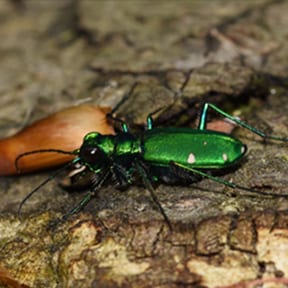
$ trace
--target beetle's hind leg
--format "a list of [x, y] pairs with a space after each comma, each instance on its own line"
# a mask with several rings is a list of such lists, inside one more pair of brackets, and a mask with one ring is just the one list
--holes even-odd
[[182, 169], [188, 171], [193, 174], [198, 175], [204, 178], [207, 178], [213, 181], [224, 185], [231, 188], [245, 191], [250, 193], [245, 193], [245, 196], [255, 197], [259, 197], [259, 195], [265, 196], [270, 198], [273, 197], [288, 197], [288, 194], [286, 193], [277, 194], [269, 192], [254, 189], [242, 186], [237, 184], [233, 182], [227, 181], [221, 178], [217, 177], [216, 177], [201, 170], [190, 167], [176, 162], [172, 162], [170, 163], [171, 167], [175, 166], [179, 169]]
[[203, 176], [193, 173], [190, 171], [181, 167], [180, 167], [172, 162], [171, 162], [168, 169], [169, 169], [167, 174], [162, 177], [161, 178], [162, 181], [167, 184], [191, 184], [202, 180]]
[[209, 103], [205, 103], [201, 111], [199, 123], [198, 128], [200, 130], [206, 130], [208, 109], [210, 109], [209, 108], [215, 111], [222, 116], [237, 124], [242, 127], [263, 138], [264, 140], [267, 139], [275, 140], [279, 141], [288, 142], [288, 138], [280, 137], [272, 135], [268, 135], [252, 126], [229, 114], [219, 108], [213, 104]]

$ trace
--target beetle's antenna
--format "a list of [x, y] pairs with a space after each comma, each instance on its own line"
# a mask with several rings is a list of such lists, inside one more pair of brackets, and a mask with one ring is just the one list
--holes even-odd
[[77, 158], [71, 161], [59, 169], [54, 173], [52, 174], [46, 179], [36, 187], [28, 194], [26, 195], [19, 205], [17, 213], [19, 221], [20, 219], [21, 221], [21, 216], [22, 208], [23, 206], [30, 197], [41, 188], [56, 177], [57, 175], [71, 165], [77, 163], [80, 159], [78, 156]]
[[71, 155], [77, 155], [77, 150], [75, 151], [66, 151], [58, 149], [38, 149], [40, 150], [35, 150], [26, 152], [21, 154], [17, 156], [14, 162], [15, 167], [18, 172], [22, 170], [19, 167], [19, 160], [24, 157], [27, 156], [34, 154], [41, 153], [53, 152], [55, 153]]

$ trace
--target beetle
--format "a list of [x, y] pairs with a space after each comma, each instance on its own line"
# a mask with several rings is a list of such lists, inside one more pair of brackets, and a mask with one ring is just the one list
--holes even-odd
[[[146, 129], [139, 138], [129, 131], [128, 126], [125, 122], [110, 115], [114, 120], [121, 123], [122, 131], [114, 135], [103, 135], [98, 132], [91, 132], [86, 135], [80, 148], [72, 152], [57, 150], [50, 150], [62, 153], [69, 153], [77, 156], [71, 163], [80, 166], [79, 174], [84, 170], [92, 171], [95, 176], [91, 189], [80, 202], [64, 216], [64, 218], [79, 211], [88, 203], [95, 192], [113, 181], [119, 187], [126, 187], [135, 183], [137, 177], [141, 179], [164, 218], [170, 229], [172, 229], [169, 219], [154, 193], [153, 183], [160, 181], [169, 184], [174, 184], [180, 182], [191, 183], [202, 178], [207, 178], [230, 187], [264, 195], [287, 197], [288, 194], [275, 194], [241, 186], [235, 183], [226, 181], [218, 177], [213, 176], [213, 171], [225, 170], [235, 167], [242, 160], [246, 153], [248, 147], [235, 137], [227, 134], [206, 129], [208, 109], [211, 109], [230, 120], [258, 135], [264, 139], [268, 139], [288, 142], [288, 138], [268, 135], [233, 116], [225, 112], [213, 104], [205, 102], [200, 115], [200, 119], [197, 129], [183, 128], [153, 128], [153, 116], [159, 109], [148, 115]], [[30, 196], [54, 177], [53, 174], [24, 198], [19, 207], [19, 214], [24, 203]]]

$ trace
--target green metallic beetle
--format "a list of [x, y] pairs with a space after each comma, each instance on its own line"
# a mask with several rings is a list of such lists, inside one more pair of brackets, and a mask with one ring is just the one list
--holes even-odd
[[[147, 119], [147, 129], [139, 139], [129, 132], [126, 123], [122, 124], [123, 132], [116, 135], [102, 135], [96, 132], [92, 132], [86, 135], [80, 149], [76, 151], [79, 162], [86, 166], [95, 173], [103, 173], [107, 167], [109, 171], [121, 180], [130, 184], [132, 183], [130, 176], [134, 175], [135, 170], [142, 170], [141, 167], [145, 170], [144, 174], [139, 173], [146, 178], [151, 178], [155, 181], [162, 180], [169, 183], [174, 182], [173, 179], [182, 178], [181, 173], [177, 174], [171, 166], [178, 166], [188, 170], [203, 169], [207, 170], [218, 169], [224, 169], [237, 163], [242, 158], [246, 151], [246, 146], [232, 136], [220, 132], [205, 130], [205, 124], [201, 122], [198, 129], [180, 128], [153, 128], [150, 114]], [[208, 106], [215, 108], [212, 104], [205, 104]], [[202, 121], [206, 122], [206, 117], [202, 117]], [[170, 173], [169, 177], [166, 176]]]
[[[205, 103], [200, 118], [198, 129], [180, 128], [153, 128], [152, 113], [147, 116], [147, 129], [139, 138], [130, 133], [127, 125], [120, 120], [123, 131], [115, 135], [102, 135], [96, 132], [88, 133], [84, 138], [82, 146], [74, 152], [69, 152], [54, 150], [49, 151], [74, 154], [78, 156], [71, 162], [85, 169], [92, 171], [95, 177], [90, 191], [76, 207], [66, 215], [70, 215], [77, 212], [89, 202], [93, 194], [103, 186], [111, 183], [111, 179], [118, 187], [125, 187], [135, 183], [140, 176], [144, 185], [149, 191], [154, 201], [171, 229], [171, 224], [162, 207], [156, 197], [152, 183], [161, 181], [171, 185], [180, 182], [191, 183], [204, 177], [231, 187], [265, 195], [288, 196], [288, 194], [277, 195], [240, 186], [217, 177], [213, 176], [213, 172], [233, 167], [238, 164], [247, 151], [246, 145], [237, 139], [227, 134], [214, 131], [206, 130], [207, 114], [209, 108], [263, 138], [288, 142], [288, 139], [275, 136], [269, 136], [223, 111], [211, 103]], [[20, 204], [19, 212], [25, 200], [53, 177], [50, 177], [30, 193]]]

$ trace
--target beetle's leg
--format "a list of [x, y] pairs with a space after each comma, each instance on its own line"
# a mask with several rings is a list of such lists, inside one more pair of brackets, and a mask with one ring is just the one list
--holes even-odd
[[162, 110], [166, 110], [170, 108], [170, 107], [174, 105], [172, 104], [171, 104], [167, 106], [161, 107], [150, 113], [148, 115], [146, 119], [146, 130], [152, 130], [153, 128], [153, 120], [152, 116], [156, 114], [160, 111]]
[[112, 173], [114, 177], [117, 182], [118, 187], [120, 188], [124, 188], [131, 184], [132, 184], [132, 180], [129, 171], [122, 166], [114, 163], [112, 169]]
[[152, 116], [159, 112], [160, 111], [164, 109], [167, 109], [167, 107], [161, 107], [152, 112], [148, 114], [147, 118], [146, 119], [146, 130], [152, 130], [153, 128], [153, 120]]
[[252, 126], [240, 120], [236, 117], [234, 117], [227, 113], [222, 110], [213, 104], [209, 103], [205, 103], [203, 106], [200, 116], [200, 119], [198, 127], [199, 130], [204, 130], [206, 129], [207, 119], [207, 113], [209, 108], [211, 108], [222, 116], [225, 117], [241, 126], [246, 129], [250, 130], [252, 133], [256, 134], [265, 139], [270, 139], [275, 140], [288, 142], [288, 138], [281, 137], [270, 135], [268, 135]]
[[153, 201], [156, 205], [163, 217], [166, 223], [170, 230], [171, 232], [172, 230], [172, 226], [170, 221], [163, 208], [158, 200], [157, 195], [156, 197], [155, 191], [152, 185], [148, 174], [140, 161], [135, 161], [135, 166], [139, 173], [142, 178], [144, 186], [147, 188]]
[[62, 217], [62, 220], [66, 220], [68, 217], [79, 212], [88, 204], [92, 197], [93, 193], [90, 191], [87, 193], [86, 193], [84, 198], [74, 207], [69, 211]]
[[116, 122], [119, 122], [121, 125], [122, 131], [126, 133], [130, 131], [129, 130], [128, 126], [126, 122], [116, 117], [115, 117], [110, 113], [109, 113], [105, 116], [108, 118]]
[[115, 106], [109, 114], [113, 115], [127, 100], [134, 91], [136, 87], [139, 84], [136, 82], [134, 82], [128, 93], [125, 94], [122, 98]]
[[[227, 118], [233, 122], [238, 124], [239, 125], [252, 131], [251, 128], [253, 129], [253, 127], [241, 121], [236, 117], [234, 117], [227, 113], [222, 110], [213, 104], [209, 103], [204, 103], [204, 104], [201, 111], [200, 116], [198, 127], [199, 130], [206, 130], [207, 122], [208, 109], [211, 108], [222, 116]], [[263, 137], [264, 136], [260, 135], [261, 136]]]
[[203, 179], [203, 176], [200, 175], [195, 173], [190, 173], [192, 172], [186, 169], [183, 169], [183, 167], [179, 167], [178, 165], [174, 165], [172, 161], [169, 166], [169, 169], [170, 173], [171, 173], [180, 179], [181, 179], [181, 183], [185, 183], [190, 184], [197, 182]]
[[104, 183], [107, 179], [110, 174], [110, 170], [108, 169], [106, 169], [103, 173], [100, 178], [96, 178], [95, 177], [96, 181], [95, 183], [92, 183], [92, 187], [90, 191], [82, 198], [80, 202], [67, 212], [62, 218], [62, 220], [65, 220], [70, 216], [77, 213], [83, 209], [89, 202], [96, 191], [102, 187]]
[[109, 114], [108, 112], [106, 116], [106, 117], [116, 122], [119, 122], [121, 125], [123, 133], [124, 132], [128, 132], [129, 130], [127, 125], [126, 122], [112, 115], [127, 101], [127, 100], [133, 92], [136, 87], [138, 84], [136, 81], [132, 86], [128, 93], [124, 95], [122, 99], [116, 105]]
[[214, 181], [234, 189], [238, 189], [250, 192], [251, 193], [246, 195], [249, 196], [255, 197], [255, 194], [257, 194], [272, 197], [288, 197], [288, 194], [286, 193], [277, 194], [258, 190], [249, 188], [247, 187], [241, 186], [233, 182], [230, 182], [222, 179], [218, 177], [213, 176], [200, 170], [193, 168], [187, 166], [176, 162], [171, 162], [170, 165], [171, 165], [171, 169], [173, 169], [173, 166], [184, 169], [184, 170], [189, 171], [195, 174]]

